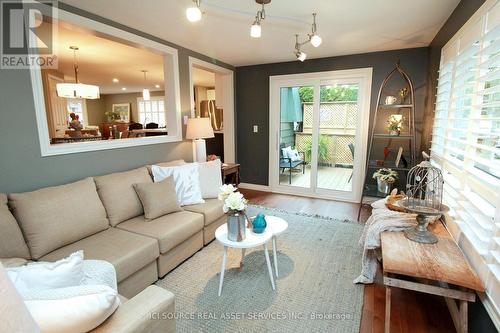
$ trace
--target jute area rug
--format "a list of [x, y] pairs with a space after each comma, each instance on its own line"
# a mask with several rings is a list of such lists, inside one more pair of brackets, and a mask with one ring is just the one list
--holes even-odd
[[[248, 215], [252, 216], [259, 212], [284, 218], [289, 224], [287, 231], [278, 237], [278, 258], [279, 278], [275, 279], [276, 291], [272, 290], [262, 247], [247, 250], [243, 265], [240, 269], [241, 250], [229, 249], [221, 298], [217, 296], [223, 247], [215, 240], [156, 283], [175, 294], [177, 332], [333, 332], [346, 333], [359, 331], [364, 289], [363, 285], [355, 285], [351, 282], [359, 273], [362, 249], [358, 242], [363, 226], [354, 222], [316, 216], [297, 215], [280, 210], [249, 206]], [[272, 245], [268, 243], [272, 262]]]

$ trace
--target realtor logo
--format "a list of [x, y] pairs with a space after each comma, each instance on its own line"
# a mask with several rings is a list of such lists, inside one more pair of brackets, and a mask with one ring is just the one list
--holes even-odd
[[57, 35], [57, 24], [53, 24], [57, 18], [57, 0], [42, 0], [38, 1], [30, 0], [0, 0], [0, 16], [1, 20], [0, 49], [0, 68], [5, 69], [23, 69], [35, 67], [48, 68], [57, 68], [57, 57], [54, 53], [54, 41]]

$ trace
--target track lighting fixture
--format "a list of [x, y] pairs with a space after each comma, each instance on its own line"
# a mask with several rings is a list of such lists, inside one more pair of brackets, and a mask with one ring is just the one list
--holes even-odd
[[260, 38], [261, 36], [262, 29], [261, 28], [261, 21], [265, 19], [266, 16], [265, 11], [265, 4], [269, 4], [272, 0], [254, 0], [263, 7], [258, 11], [255, 18], [250, 30], [250, 36], [254, 38]]
[[316, 13], [313, 13], [313, 22], [311, 26], [311, 33], [307, 35], [308, 39], [303, 42], [299, 42], [298, 35], [296, 34], [296, 38], [295, 49], [294, 53], [297, 59], [298, 60], [303, 62], [306, 58], [307, 57], [306, 53], [302, 52], [301, 49], [302, 46], [308, 43], [311, 43], [314, 47], [318, 47], [322, 43], [322, 39], [317, 33], [316, 17]]
[[307, 58], [307, 54], [301, 51], [300, 49], [302, 44], [298, 42], [298, 34], [295, 35], [296, 39], [295, 47], [295, 51], [294, 53], [297, 59], [298, 60], [302, 62]]
[[186, 16], [189, 21], [191, 22], [195, 22], [200, 21], [202, 16], [202, 12], [200, 8], [201, 0], [193, 0], [195, 6], [187, 8], [186, 12]]

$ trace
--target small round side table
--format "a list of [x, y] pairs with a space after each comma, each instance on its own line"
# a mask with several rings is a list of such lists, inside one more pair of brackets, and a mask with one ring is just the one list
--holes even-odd
[[245, 229], [246, 233], [246, 238], [240, 242], [230, 241], [227, 237], [227, 224], [224, 224], [216, 229], [215, 236], [216, 238], [224, 247], [223, 257], [222, 260], [218, 296], [221, 296], [227, 255], [227, 251], [228, 247], [242, 249], [242, 262], [245, 255], [245, 250], [249, 248], [257, 247], [262, 245], [263, 247], [269, 275], [271, 281], [272, 289], [275, 290], [275, 286], [267, 245], [273, 236], [272, 230], [267, 229], [261, 234], [257, 234], [248, 229]]

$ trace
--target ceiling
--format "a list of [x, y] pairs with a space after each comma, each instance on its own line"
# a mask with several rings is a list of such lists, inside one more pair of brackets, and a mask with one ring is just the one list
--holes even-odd
[[[70, 82], [74, 80], [74, 57], [70, 46], [78, 46], [77, 58], [79, 69], [78, 78], [81, 83], [98, 85], [102, 94], [114, 94], [119, 93], [142, 92], [142, 88], [148, 88], [152, 91], [164, 89], [163, 56], [147, 50], [141, 49], [94, 35], [66, 23], [59, 22], [58, 37], [54, 42], [58, 57], [58, 70], [64, 74], [66, 81]], [[148, 70], [145, 82], [143, 70]], [[118, 82], [113, 82], [113, 79], [118, 79]], [[41, 29], [47, 26], [42, 24]], [[123, 86], [127, 90], [122, 90]]]
[[306, 1], [294, 0], [273, 0], [266, 8], [267, 17], [262, 24], [262, 38], [254, 39], [249, 36], [249, 28], [259, 7], [253, 0], [202, 0], [202, 9], [205, 13], [201, 21], [193, 24], [187, 21], [184, 10], [193, 4], [191, 0], [84, 0], [64, 0], [63, 2], [115, 21], [187, 48], [236, 66], [295, 60], [293, 53], [295, 33], [305, 36], [310, 30], [311, 13], [317, 12], [318, 33], [323, 39], [323, 43], [318, 49], [308, 45], [303, 48], [310, 58], [316, 58], [404, 48], [423, 47], [428, 45], [457, 5], [460, 0], [310, 0]]

